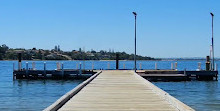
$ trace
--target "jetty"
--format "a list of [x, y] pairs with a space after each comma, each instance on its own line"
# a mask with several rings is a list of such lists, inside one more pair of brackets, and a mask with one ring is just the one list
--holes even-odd
[[[197, 71], [190, 71], [166, 70], [137, 70], [136, 73], [146, 79], [150, 81], [186, 81], [197, 80], [201, 81], [203, 80], [207, 81], [218, 80], [218, 71], [207, 71], [203, 70]], [[61, 69], [49, 70], [43, 69], [45, 70], [27, 69], [24, 69], [20, 70], [14, 70], [13, 73], [13, 78], [16, 79], [75, 79], [84, 78], [86, 79], [90, 77], [100, 70], [96, 69], [85, 70], [81, 69]], [[128, 69], [119, 69], [122, 70], [130, 70]], [[113, 71], [114, 71], [114, 69], [110, 69]]]
[[[81, 63], [76, 65], [76, 69], [66, 69], [64, 68], [64, 64], [62, 63], [57, 62], [57, 68], [53, 70], [49, 69], [48, 71], [46, 62], [43, 63], [43, 69], [41, 70], [35, 68], [35, 62], [32, 62], [32, 67], [30, 67], [28, 62], [26, 62], [25, 67], [25, 68], [22, 67], [21, 58], [21, 53], [19, 53], [18, 56], [18, 67], [19, 68], [15, 69], [15, 64], [13, 64], [13, 80], [18, 79], [67, 79], [84, 78], [88, 78], [90, 77], [100, 70], [133, 70], [135, 69], [126, 69], [124, 63], [122, 69], [119, 69], [119, 56], [117, 53], [116, 58], [116, 64], [115, 69], [110, 69], [110, 64], [107, 64], [108, 68], [106, 69], [94, 69], [94, 65], [93, 63], [91, 69], [87, 69], [83, 68]], [[198, 63], [198, 69], [194, 71], [182, 70], [184, 71], [177, 70], [177, 63], [176, 61], [173, 68], [173, 63], [171, 63], [171, 69], [158, 69], [157, 64], [156, 62], [155, 64], [155, 69], [152, 70], [148, 69], [142, 69], [141, 64], [140, 63], [140, 68], [137, 70], [136, 68], [135, 72], [146, 79], [150, 81], [180, 81], [201, 80], [218, 80], [218, 76], [217, 63], [215, 66], [217, 67], [213, 68], [211, 66], [209, 56], [207, 56], [206, 67], [205, 71], [201, 69], [201, 63]]]
[[171, 70], [138, 70], [137, 73], [144, 78], [150, 81], [189, 81], [193, 80], [206, 81], [218, 80], [218, 71], [216, 70], [213, 71], [209, 70], [205, 70], [191, 71], [183, 70], [185, 71]]
[[13, 73], [13, 78], [16, 79], [71, 79], [84, 78], [88, 78], [97, 72], [94, 71], [92, 70], [84, 70], [68, 69], [63, 69], [47, 70], [26, 69], [28, 70], [24, 69], [21, 69], [23, 70], [14, 70]]
[[175, 98], [170, 95], [166, 92], [157, 87], [147, 80], [143, 78], [136, 73], [132, 70], [106, 70], [98, 72], [75, 88], [61, 97], [61, 98], [45, 109], [44, 111], [57, 111], [55, 110], [64, 111], [193, 111], [195, 110]]

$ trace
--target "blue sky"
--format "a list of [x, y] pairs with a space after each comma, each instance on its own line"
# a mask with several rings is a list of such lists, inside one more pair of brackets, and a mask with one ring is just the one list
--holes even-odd
[[52, 49], [56, 45], [60, 45], [61, 49], [67, 51], [74, 49], [85, 48], [85, 50], [99, 50], [103, 49], [106, 50], [113, 49], [116, 51], [124, 51], [128, 53], [134, 53], [134, 17], [132, 13], [133, 11], [137, 11], [137, 54], [146, 56], [157, 57], [204, 57], [209, 54], [209, 51], [211, 43], [211, 17], [210, 12], [215, 13], [214, 23], [215, 56], [220, 58], [220, 1], [216, 0], [13, 0], [0, 0], [0, 44], [5, 44], [13, 48], [35, 48]]

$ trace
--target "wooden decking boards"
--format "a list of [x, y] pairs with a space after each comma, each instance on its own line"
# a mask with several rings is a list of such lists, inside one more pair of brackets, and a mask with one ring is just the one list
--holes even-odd
[[106, 70], [101, 73], [74, 96], [61, 107], [58, 111], [170, 111], [189, 110], [193, 110], [193, 109], [184, 104], [160, 89], [155, 86], [151, 83], [140, 76], [133, 71], [126, 70], [116, 70], [108, 71]]

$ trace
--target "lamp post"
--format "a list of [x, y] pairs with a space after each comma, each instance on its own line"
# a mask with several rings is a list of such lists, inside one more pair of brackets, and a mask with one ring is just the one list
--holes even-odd
[[214, 46], [213, 33], [213, 22], [214, 14], [212, 13], [210, 13], [212, 17], [212, 70], [214, 70]]
[[136, 19], [137, 13], [135, 12], [131, 12], [134, 14], [135, 18], [135, 49], [134, 62], [135, 68], [134, 66], [135, 73], [136, 71]]

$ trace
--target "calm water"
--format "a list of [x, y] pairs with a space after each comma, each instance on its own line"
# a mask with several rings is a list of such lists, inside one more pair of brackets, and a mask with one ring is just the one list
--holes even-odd
[[[13, 63], [15, 63], [15, 68], [17, 68], [17, 61], [0, 61], [0, 110], [18, 110], [22, 111], [26, 110], [35, 111], [42, 110], [51, 104], [67, 92], [72, 89], [84, 80], [70, 80], [66, 81], [58, 80], [17, 80], [13, 81], [12, 76], [13, 67]], [[220, 82], [216, 81], [211, 81], [207, 82], [203, 81], [191, 81], [187, 82], [155, 82], [153, 83], [173, 96], [190, 106], [197, 110], [205, 110], [203, 111], [210, 110], [220, 110]], [[107, 69], [109, 63], [110, 68], [115, 68], [115, 61], [84, 61], [86, 62], [80, 61], [58, 61], [64, 63], [64, 68], [70, 69], [76, 68], [77, 64], [82, 63], [82, 67], [84, 67], [87, 69], [91, 69], [93, 63], [95, 69]], [[162, 69], [171, 69], [171, 63], [177, 62], [175, 61], [137, 61], [138, 69], [140, 62], [143, 69], [154, 69], [155, 62], [157, 62], [157, 68]], [[183, 71], [185, 67], [187, 71], [188, 70], [193, 70], [197, 69], [197, 63], [200, 62], [202, 63], [202, 69], [206, 68], [205, 67], [205, 61], [182, 61], [178, 61], [178, 69]], [[124, 68], [123, 67], [131, 69], [133, 68], [133, 61], [120, 61], [120, 68]], [[47, 61], [47, 69], [56, 69], [56, 61]], [[37, 69], [43, 69], [43, 61], [35, 61]], [[25, 67], [25, 61], [23, 61], [21, 66]], [[27, 64], [29, 64], [29, 68], [31, 68], [31, 61]], [[220, 62], [217, 61], [218, 65]]]

